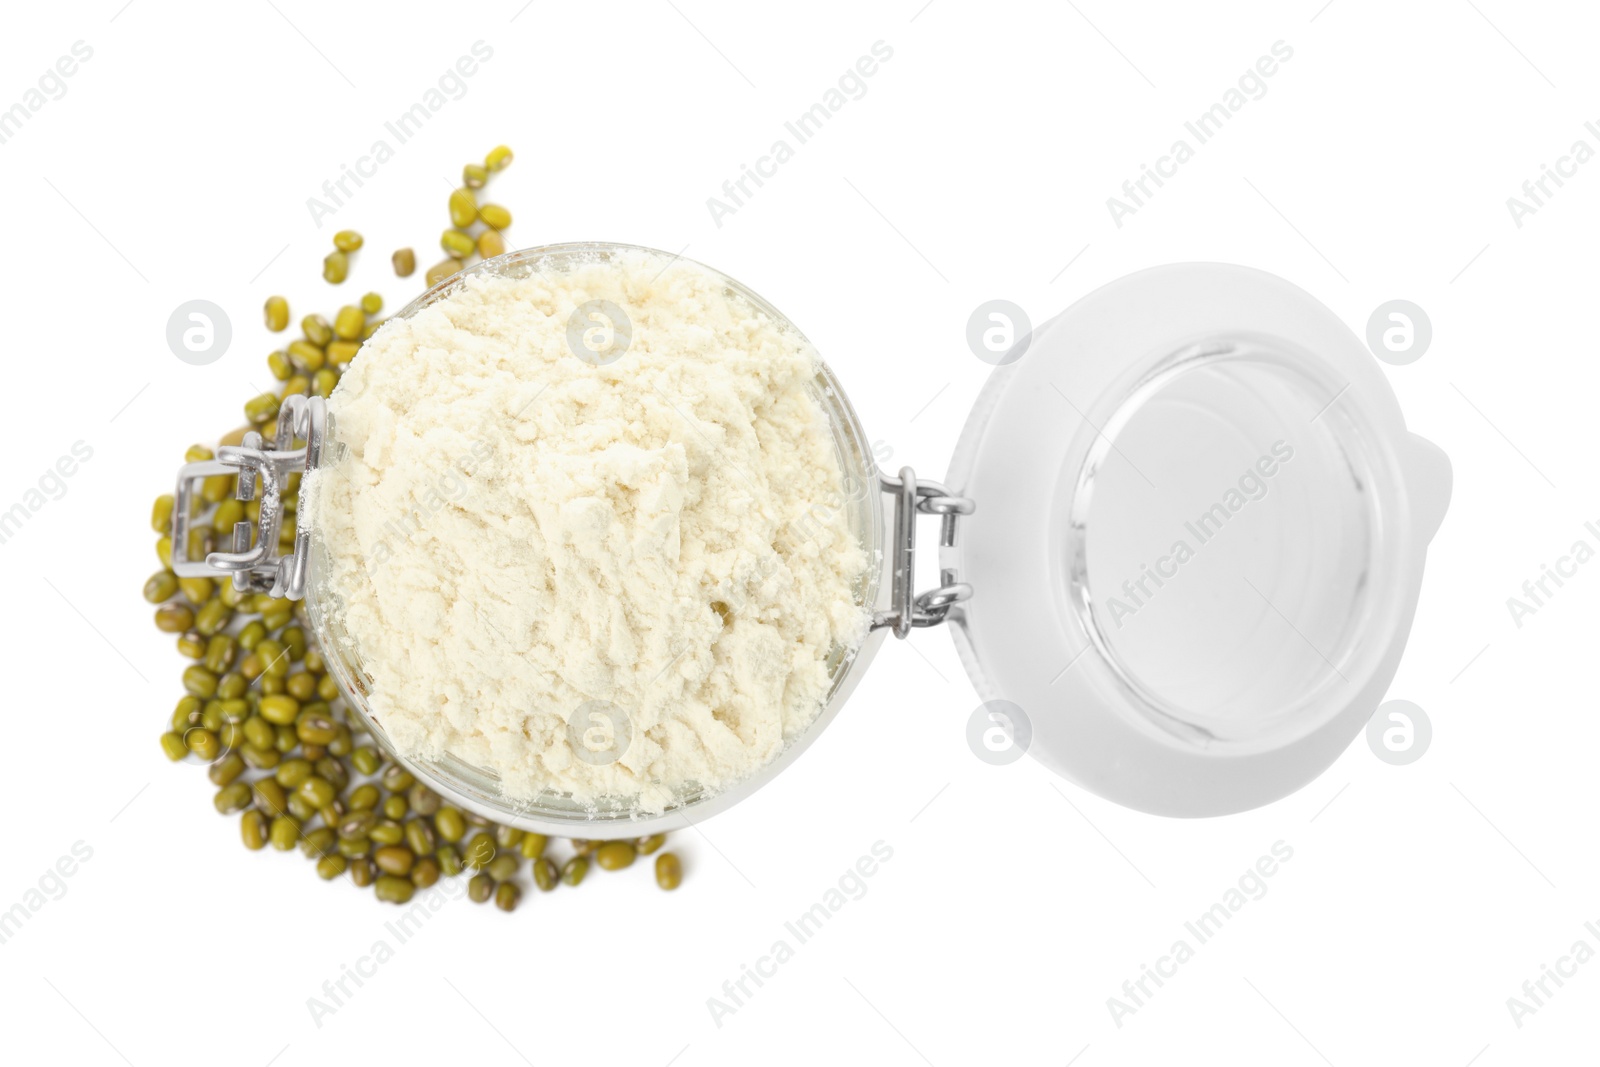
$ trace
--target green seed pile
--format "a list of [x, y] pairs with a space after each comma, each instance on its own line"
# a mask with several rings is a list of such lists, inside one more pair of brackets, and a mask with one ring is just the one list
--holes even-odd
[[[401, 905], [442, 878], [469, 874], [468, 898], [512, 911], [523, 897], [517, 876], [527, 860], [532, 884], [542, 891], [581, 884], [591, 864], [610, 872], [660, 852], [663, 834], [630, 841], [571, 841], [571, 856], [558, 863], [545, 836], [500, 825], [448, 804], [380, 750], [346, 711], [324, 657], [315, 644], [301, 604], [264, 594], [239, 593], [228, 580], [177, 577], [171, 568], [175, 549], [194, 562], [230, 540], [235, 522], [259, 520], [260, 499], [240, 502], [231, 473], [203, 480], [186, 546], [173, 546], [170, 536], [174, 496], [157, 497], [151, 519], [161, 568], [146, 581], [142, 595], [155, 607], [156, 628], [173, 635], [188, 665], [181, 674], [184, 691], [159, 742], [169, 760], [207, 763], [217, 813], [238, 816], [242, 842], [250, 850], [299, 851], [314, 862], [318, 877], [370, 887], [379, 900]], [[238, 445], [252, 427], [271, 439], [282, 400], [292, 394], [327, 396], [381, 322], [382, 297], [370, 292], [332, 317], [310, 314], [300, 320], [301, 337], [266, 357], [279, 388], [244, 403], [245, 425], [222, 436], [221, 445]], [[440, 240], [449, 257], [426, 272], [429, 286], [458, 272], [474, 252], [486, 258], [503, 253], [511, 214], [501, 206], [479, 202], [477, 191], [512, 161], [511, 149], [500, 145], [480, 164], [468, 164], [448, 203], [451, 224]], [[336, 234], [322, 274], [329, 283], [341, 285], [364, 238], [349, 230]], [[300, 476], [296, 473], [285, 486], [279, 549], [292, 551]], [[655, 858], [655, 879], [662, 889], [677, 889], [683, 874], [677, 855], [662, 851]], [[264, 303], [265, 325], [274, 333], [286, 330], [291, 318], [288, 300], [274, 295]], [[413, 250], [405, 247], [392, 256], [396, 275], [407, 278], [416, 268]], [[213, 449], [194, 444], [185, 455], [186, 462], [214, 459]]]

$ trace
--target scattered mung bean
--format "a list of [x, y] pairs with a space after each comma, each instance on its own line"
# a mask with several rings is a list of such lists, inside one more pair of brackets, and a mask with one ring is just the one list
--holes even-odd
[[264, 318], [267, 329], [272, 332], [280, 332], [286, 328], [289, 320], [289, 308], [287, 300], [281, 296], [270, 296], [264, 304]]
[[470, 879], [468, 885], [468, 896], [474, 903], [485, 903], [494, 892], [495, 883], [488, 874], [480, 873]]
[[658, 885], [664, 890], [675, 890], [682, 882], [682, 870], [681, 863], [677, 855], [671, 852], [662, 852], [655, 860], [655, 875]]
[[608, 841], [598, 847], [594, 853], [594, 859], [597, 865], [606, 870], [619, 870], [631, 866], [638, 853], [632, 842], [626, 841]]
[[458, 273], [462, 265], [461, 261], [452, 257], [448, 257], [429, 268], [426, 274], [427, 284], [431, 287]]
[[464, 188], [456, 188], [450, 195], [448, 205], [452, 225], [461, 230], [465, 229], [478, 219], [479, 210], [476, 198], [471, 189]]

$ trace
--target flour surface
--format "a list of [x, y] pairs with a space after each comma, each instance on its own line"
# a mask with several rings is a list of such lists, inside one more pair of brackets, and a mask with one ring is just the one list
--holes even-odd
[[[413, 318], [387, 322], [365, 345], [329, 401], [341, 458], [308, 480], [309, 515], [328, 553], [323, 576], [338, 618], [374, 682], [371, 709], [402, 754], [432, 758], [448, 752], [498, 775], [507, 796], [529, 799], [549, 790], [585, 803], [614, 797], [651, 814], [695, 786], [719, 792], [767, 764], [815, 718], [829, 687], [829, 656], [860, 642], [868, 622], [857, 589], [869, 560], [847, 524], [847, 484], [814, 387], [818, 356], [796, 331], [773, 321], [698, 265], [639, 250], [550, 269], [519, 279], [476, 277]], [[602, 366], [575, 356], [567, 328], [574, 309], [598, 299], [622, 309], [632, 330], [622, 357]]]

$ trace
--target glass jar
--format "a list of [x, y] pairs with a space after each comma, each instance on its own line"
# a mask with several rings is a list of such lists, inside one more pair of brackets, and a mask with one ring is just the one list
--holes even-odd
[[[313, 629], [350, 710], [397, 761], [449, 801], [512, 827], [577, 838], [630, 837], [684, 827], [736, 804], [788, 767], [835, 717], [886, 636], [947, 623], [983, 704], [968, 729], [978, 756], [1003, 761], [1028, 751], [1056, 773], [1123, 804], [1168, 815], [1210, 815], [1242, 810], [1276, 799], [1313, 780], [1358, 733], [1391, 682], [1418, 601], [1424, 552], [1449, 502], [1449, 463], [1435, 447], [1406, 431], [1394, 396], [1375, 361], [1333, 313], [1286, 281], [1246, 268], [1196, 263], [1153, 269], [1111, 283], [1017, 342], [984, 387], [958, 443], [948, 486], [877, 469], [866, 434], [833, 372], [823, 365], [809, 387], [823, 410], [848, 491], [832, 510], [872, 559], [855, 591], [874, 624], [859, 646], [833, 649], [827, 698], [813, 722], [752, 776], [722, 791], [685, 790], [660, 814], [638, 816], [624, 799], [587, 805], [550, 792], [531, 802], [502, 794], [495, 776], [454, 756], [421, 761], [396, 754], [368, 700], [375, 683], [343, 629], [314, 527], [299, 525], [293, 554], [277, 558], [278, 489], [290, 473], [318, 468], [337, 438], [319, 398], [290, 397], [280, 415], [275, 450], [252, 438], [180, 473], [173, 543], [182, 545], [195, 481], [233, 471], [260, 475], [263, 498], [259, 527], [235, 529], [234, 551], [179, 567], [178, 574], [231, 572], [238, 586], [306, 599]], [[509, 276], [627, 253], [677, 258], [632, 246], [591, 243], [533, 248], [482, 262], [432, 288], [398, 314], [406, 318], [444, 298], [469, 275]], [[919, 517], [937, 518], [940, 585], [918, 595], [913, 587]], [[795, 328], [781, 312], [746, 286], [701, 266], [774, 322]], [[254, 492], [255, 477], [239, 477], [240, 492]]]
[[[495, 775], [449, 754], [438, 761], [398, 757], [368, 699], [374, 680], [362, 664], [354, 641], [338, 626], [335, 594], [317, 577], [329, 571], [317, 559], [325, 550], [312, 530], [307, 606], [313, 629], [349, 707], [388, 752], [443, 797], [499, 822], [554, 835], [588, 838], [631, 837], [685, 825], [680, 817], [699, 819], [722, 810], [751, 793], [797, 757], [837, 713], [882, 639], [876, 633], [854, 648], [835, 648], [828, 659], [830, 683], [822, 708], [811, 726], [754, 776], [714, 795], [698, 789], [682, 793], [661, 816], [637, 818], [627, 804], [617, 799], [581, 804], [553, 792], [533, 802], [503, 795]], [[824, 413], [846, 487], [845, 500], [827, 503], [872, 559], [855, 590], [858, 603], [871, 611], [879, 608], [885, 522], [879, 500], [878, 477], [867, 436], [832, 371], [824, 365], [809, 387]], [[479, 263], [434, 287], [396, 314], [407, 318], [446, 297], [467, 276], [516, 277], [585, 261], [604, 261], [623, 252], [658, 255], [665, 266], [675, 257], [632, 246], [583, 242], [523, 250]], [[716, 271], [698, 264], [764, 315], [799, 332], [785, 316], [755, 292]]]

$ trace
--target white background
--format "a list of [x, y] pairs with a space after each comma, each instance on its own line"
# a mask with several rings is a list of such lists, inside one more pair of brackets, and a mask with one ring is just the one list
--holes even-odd
[[[1594, 618], [1600, 566], [1588, 567], [1518, 629], [1505, 602], [1600, 519], [1592, 462], [1598, 161], [1516, 228], [1505, 202], [1600, 118], [1595, 16], [1581, 5], [1353, 0], [1208, 4], [812, 3], [784, 7], [702, 0], [623, 5], [105, 1], [10, 7], [0, 45], [0, 107], [11, 105], [79, 39], [95, 54], [0, 152], [10, 463], [0, 478], [0, 510], [13, 504], [79, 439], [94, 455], [0, 552], [7, 591], [3, 910], [80, 840], [94, 854], [0, 951], [0, 1057], [9, 1062], [310, 1064], [405, 1056], [409, 1062], [846, 1063], [1592, 1063], [1600, 961], [1585, 966], [1519, 1029], [1505, 1001], [1600, 922], [1600, 863], [1594, 843]], [[686, 252], [759, 290], [799, 323], [842, 377], [870, 435], [934, 478], [987, 371], [964, 344], [965, 319], [980, 301], [1004, 296], [1042, 321], [1103, 282], [1162, 261], [1227, 260], [1275, 271], [1319, 296], [1358, 332], [1381, 301], [1406, 297], [1432, 316], [1434, 347], [1415, 365], [1385, 368], [1413, 429], [1444, 447], [1456, 467], [1455, 499], [1433, 549], [1412, 639], [1390, 695], [1426, 708], [1436, 737], [1419, 763], [1391, 768], [1358, 740], [1324, 776], [1292, 797], [1245, 815], [1195, 822], [1146, 817], [1059, 782], [1030, 760], [996, 769], [973, 758], [963, 733], [976, 699], [942, 632], [886, 646], [846, 710], [794, 768], [737, 809], [676, 840], [688, 877], [676, 895], [656, 891], [645, 866], [527, 901], [514, 916], [453, 901], [320, 1028], [305, 1001], [382, 938], [393, 913], [345, 884], [320, 884], [298, 854], [246, 853], [199, 767], [168, 765], [155, 741], [179, 693], [180, 661], [138, 594], [155, 561], [146, 517], [192, 441], [215, 438], [267, 379], [261, 300], [282, 291], [300, 315], [378, 287], [394, 308], [418, 288], [388, 271], [387, 251], [411, 243], [425, 266], [459, 165], [504, 140], [518, 155], [493, 192], [516, 213], [515, 245], [604, 238]], [[1280, 39], [1295, 50], [1268, 87], [1120, 230], [1104, 204]], [[894, 50], [867, 88], [720, 229], [704, 204], [880, 39]], [[321, 230], [304, 205], [480, 38], [494, 58]], [[1214, 941], [1119, 1029], [1106, 1004], [1279, 839], [1295, 854]], [[879, 839], [894, 858], [738, 1012], [715, 1026], [706, 1005]], [[232, 350], [205, 369], [179, 363], [164, 343], [168, 313], [194, 297], [218, 302], [233, 318]], [[331, 291], [318, 275], [331, 230], [349, 225], [368, 235], [350, 284]]]

